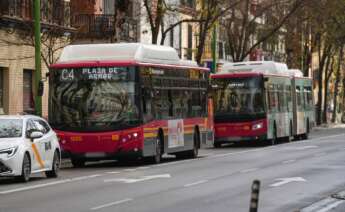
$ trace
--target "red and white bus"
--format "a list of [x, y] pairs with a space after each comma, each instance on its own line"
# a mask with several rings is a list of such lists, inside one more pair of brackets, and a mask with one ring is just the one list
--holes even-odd
[[208, 103], [207, 94], [209, 69], [198, 67], [195, 62], [180, 60], [175, 49], [169, 47], [131, 43], [124, 44], [108, 44], [74, 45], [68, 46], [64, 49], [59, 62], [50, 67], [49, 76], [49, 122], [59, 136], [62, 149], [69, 154], [74, 166], [83, 166], [86, 161], [104, 159], [121, 159], [129, 157], [148, 158], [154, 162], [159, 163], [164, 153], [173, 154], [177, 156], [195, 158], [201, 145], [212, 145], [213, 141], [212, 120], [208, 116]]
[[[274, 145], [280, 137], [289, 140], [293, 136], [297, 138], [306, 138], [314, 122], [314, 117], [312, 101], [312, 82], [310, 78], [305, 78], [298, 75], [296, 71], [289, 70], [285, 64], [268, 61], [256, 61], [254, 62], [246, 62], [225, 64], [222, 68], [221, 72], [211, 75], [215, 112], [214, 125], [215, 123], [215, 137], [214, 146], [219, 147], [224, 143], [231, 143], [239, 141], [270, 141]], [[299, 89], [304, 92], [298, 92]]]

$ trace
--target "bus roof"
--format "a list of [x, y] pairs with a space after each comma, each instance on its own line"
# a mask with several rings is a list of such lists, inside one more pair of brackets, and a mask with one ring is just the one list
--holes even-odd
[[106, 63], [133, 64], [146, 64], [167, 65], [189, 67], [200, 68], [195, 61], [181, 60], [180, 59], [177, 52], [174, 48], [166, 46], [153, 45], [138, 43], [118, 43], [114, 44], [92, 44], [72, 45], [66, 46], [63, 50], [61, 55], [57, 63], [51, 66], [53, 67], [60, 66], [64, 64], [97, 62], [102, 63], [102, 62]]
[[248, 73], [257, 73], [271, 75], [276, 75], [291, 76], [290, 73], [291, 73], [288, 68], [286, 64], [282, 63], [272, 62], [274, 61], [247, 61], [249, 62], [244, 62], [228, 63], [224, 64], [219, 74], [243, 73], [245, 72]]

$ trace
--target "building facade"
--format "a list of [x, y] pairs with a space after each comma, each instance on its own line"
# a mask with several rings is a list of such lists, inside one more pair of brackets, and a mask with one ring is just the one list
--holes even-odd
[[[17, 114], [26, 113], [35, 114], [35, 69], [33, 25], [33, 0], [1, 0], [0, 5], [0, 114]], [[41, 0], [41, 7], [42, 49], [42, 77], [44, 78], [47, 71], [47, 65], [54, 60], [52, 53], [49, 49], [53, 51], [56, 50], [55, 43], [50, 46], [44, 45], [44, 39], [53, 38], [58, 42], [60, 37], [65, 37], [64, 33], [69, 29], [69, 1], [63, 0]], [[43, 116], [47, 116], [47, 88], [42, 99], [42, 108]], [[51, 57], [45, 57], [49, 51]], [[44, 86], [48, 88], [47, 81]]]

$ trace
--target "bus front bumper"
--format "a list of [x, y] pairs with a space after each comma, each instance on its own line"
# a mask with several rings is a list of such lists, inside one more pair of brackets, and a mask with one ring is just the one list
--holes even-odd
[[214, 140], [215, 143], [222, 143], [220, 144], [228, 143], [232, 143], [244, 141], [262, 141], [267, 139], [267, 135], [265, 133], [264, 135], [254, 136], [247, 136], [235, 137], [237, 136], [229, 137], [216, 137]]

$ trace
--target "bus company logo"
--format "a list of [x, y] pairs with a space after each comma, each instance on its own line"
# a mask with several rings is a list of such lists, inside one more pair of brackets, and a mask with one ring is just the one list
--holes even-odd
[[245, 87], [245, 83], [241, 82], [236, 82], [232, 83], [229, 83], [228, 86], [230, 88], [238, 88]]
[[163, 70], [153, 69], [151, 70], [151, 74], [156, 75], [164, 75], [164, 71]]

